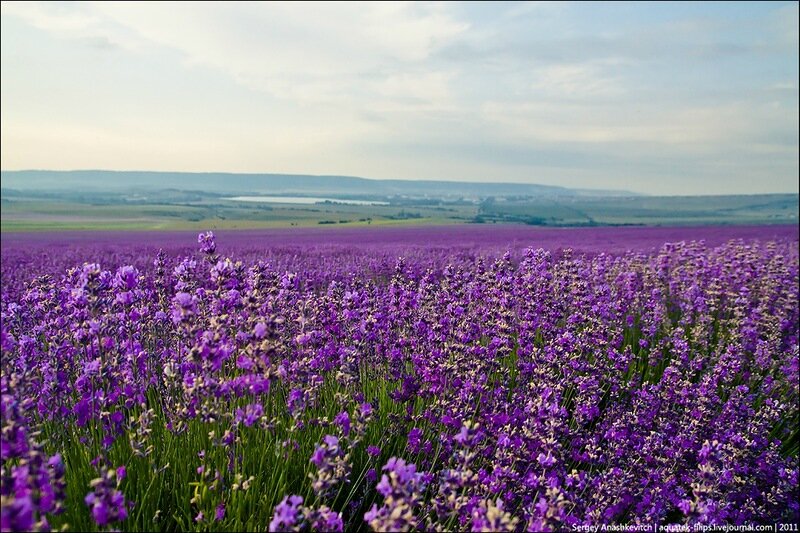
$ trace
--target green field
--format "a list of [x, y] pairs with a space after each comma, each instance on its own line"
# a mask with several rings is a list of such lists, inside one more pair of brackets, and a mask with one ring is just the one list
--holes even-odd
[[491, 197], [478, 201], [457, 201], [422, 199], [390, 199], [389, 205], [356, 205], [333, 203], [301, 204], [242, 202], [222, 199], [219, 195], [199, 192], [166, 191], [148, 198], [133, 198], [108, 194], [22, 194], [4, 192], [0, 212], [0, 230], [5, 231], [110, 230], [244, 229], [286, 227], [477, 223], [489, 224], [512, 223], [541, 226], [664, 225], [749, 224], [792, 223], [798, 221], [798, 195], [777, 195], [678, 197], [632, 196], [624, 197]]
[[573, 197], [530, 199], [517, 201], [485, 201], [481, 206], [479, 218], [486, 222], [518, 222], [536, 225], [555, 226], [589, 225], [665, 225], [752, 224], [789, 223], [798, 221], [798, 195], [745, 195], [739, 196], [678, 196], [666, 197], [644, 196], [614, 197]]
[[208, 200], [191, 203], [138, 203], [134, 204], [112, 203], [89, 203], [69, 201], [34, 199], [3, 199], [2, 206], [1, 227], [3, 231], [48, 231], [62, 229], [120, 229], [143, 230], [182, 229], [234, 229], [329, 225], [352, 226], [411, 224], [436, 224], [468, 222], [477, 215], [477, 206], [453, 208], [418, 206], [412, 208], [403, 206], [367, 206], [336, 204], [293, 205], [283, 204], [260, 204]]

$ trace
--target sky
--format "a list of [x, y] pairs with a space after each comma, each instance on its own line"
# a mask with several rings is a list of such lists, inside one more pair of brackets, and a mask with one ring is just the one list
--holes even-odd
[[567, 2], [505, 3], [117, 3], [1, 2], [1, 169], [89, 169], [354, 175], [375, 178], [538, 183], [577, 188], [616, 189], [667, 195], [798, 192], [798, 2], [596, 3]]

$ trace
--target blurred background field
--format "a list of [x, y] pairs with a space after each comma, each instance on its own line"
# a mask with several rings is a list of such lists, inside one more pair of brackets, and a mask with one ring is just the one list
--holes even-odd
[[303, 176], [226, 174], [207, 181], [204, 174], [113, 172], [98, 171], [90, 173], [24, 171], [3, 173], [0, 220], [1, 231], [239, 229], [324, 226], [355, 226], [473, 224], [519, 224], [548, 227], [583, 226], [677, 226], [755, 224], [796, 224], [798, 220], [798, 194], [781, 194], [698, 196], [647, 196], [624, 191], [584, 190], [521, 184], [407, 182], [394, 186], [375, 180], [338, 176]]

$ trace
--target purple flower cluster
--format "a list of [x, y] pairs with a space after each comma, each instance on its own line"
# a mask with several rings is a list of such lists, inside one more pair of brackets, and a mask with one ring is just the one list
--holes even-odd
[[292, 495], [286, 497], [275, 507], [272, 519], [269, 524], [269, 532], [288, 531], [300, 531], [307, 530], [318, 531], [341, 532], [344, 526], [341, 513], [336, 513], [326, 506], [322, 506], [316, 509], [303, 506], [303, 500], [301, 496]]
[[311, 457], [311, 461], [317, 469], [315, 473], [308, 474], [312, 481], [311, 486], [315, 493], [320, 499], [324, 500], [334, 496], [334, 491], [337, 486], [343, 483], [348, 483], [351, 468], [349, 453], [345, 453], [341, 446], [338, 438], [332, 435], [325, 435], [322, 444], [318, 445]]
[[50, 514], [54, 515], [62, 513], [66, 492], [65, 467], [59, 454], [48, 456], [44, 451], [42, 446], [27, 429], [23, 415], [25, 406], [17, 401], [10, 393], [10, 384], [4, 375], [1, 379], [2, 399], [0, 405], [2, 441], [0, 456], [2, 463], [0, 470], [0, 496], [2, 500], [0, 507], [0, 531], [47, 531], [50, 527], [46, 517]]
[[197, 241], [200, 245], [200, 251], [205, 254], [210, 255], [214, 254], [216, 250], [216, 243], [214, 234], [210, 231], [203, 233], [199, 234]]
[[495, 503], [489, 499], [481, 501], [474, 509], [472, 513], [471, 531], [492, 532], [508, 532], [515, 531], [520, 520], [512, 516], [504, 510], [502, 500], [498, 498]]
[[[595, 524], [768, 524], [798, 520], [798, 358], [800, 351], [797, 238], [706, 245], [697, 241], [666, 244], [657, 251], [585, 255], [534, 248], [467, 250], [459, 247], [373, 248], [375, 259], [353, 248], [220, 257], [211, 232], [199, 235], [200, 256], [186, 252], [131, 258], [115, 248], [99, 249], [89, 263], [64, 251], [47, 274], [29, 279], [13, 269], [35, 261], [4, 253], [0, 330], [2, 353], [2, 529], [43, 529], [63, 507], [70, 472], [61, 461], [67, 438], [104, 453], [130, 446], [132, 460], [159, 469], [162, 426], [176, 447], [194, 429], [221, 464], [204, 461], [190, 519], [236, 523], [243, 492], [276, 474], [257, 470], [246, 451], [277, 455], [303, 473], [262, 498], [274, 508], [270, 530], [370, 528], [377, 530], [567, 530]], [[124, 470], [103, 467], [91, 486], [77, 487], [98, 527], [113, 526], [127, 518], [130, 498]], [[54, 437], [45, 449], [38, 441], [45, 429]], [[179, 513], [165, 507], [164, 521]]]
[[98, 526], [103, 527], [113, 522], [124, 521], [128, 515], [128, 505], [123, 494], [118, 489], [126, 474], [125, 467], [114, 468], [102, 468], [100, 477], [94, 479], [89, 483], [92, 490], [85, 498], [86, 505], [90, 508], [93, 520]]
[[422, 495], [426, 485], [423, 474], [418, 472], [415, 464], [407, 464], [403, 459], [392, 457], [382, 469], [384, 473], [376, 487], [377, 491], [383, 496], [383, 504], [380, 508], [376, 504], [364, 515], [364, 519], [374, 531], [408, 531], [415, 528], [419, 525], [420, 519], [416, 514], [421, 504]]

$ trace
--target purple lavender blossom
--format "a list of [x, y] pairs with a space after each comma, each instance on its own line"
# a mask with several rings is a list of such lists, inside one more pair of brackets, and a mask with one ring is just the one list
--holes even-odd
[[384, 504], [379, 508], [376, 504], [364, 515], [364, 519], [374, 531], [407, 531], [417, 526], [418, 519], [415, 515], [416, 508], [420, 505], [422, 493], [426, 484], [421, 473], [416, 472], [416, 465], [407, 463], [401, 458], [391, 457], [382, 469], [385, 473], [376, 487], [377, 491], [384, 497]]
[[117, 472], [125, 473], [124, 466], [117, 469], [105, 468], [101, 469], [101, 476], [93, 480], [90, 484], [93, 491], [86, 495], [84, 501], [90, 509], [93, 519], [98, 526], [104, 527], [112, 522], [123, 521], [128, 517], [128, 505], [123, 494], [118, 490], [121, 478], [117, 477]]
[[[489, 530], [572, 530], [581, 525], [794, 523], [800, 515], [797, 459], [798, 337], [798, 249], [796, 228], [624, 228], [553, 231], [533, 228], [467, 228], [456, 238], [443, 229], [407, 228], [386, 233], [297, 231], [290, 237], [275, 232], [231, 234], [232, 257], [217, 257], [213, 237], [198, 240], [205, 260], [198, 260], [192, 236], [152, 236], [120, 246], [109, 237], [65, 236], [68, 247], [54, 247], [45, 235], [3, 236], [0, 317], [0, 436], [2, 528], [44, 530], [64, 508], [67, 484], [86, 492], [79, 464], [68, 471], [61, 459], [84, 446], [100, 474], [86, 495], [84, 512], [101, 528], [125, 527], [131, 499], [152, 498], [125, 467], [109, 468], [104, 459], [129, 443], [137, 470], [194, 469], [199, 465], [162, 465], [164, 443], [195, 452], [198, 434], [206, 451], [199, 469], [198, 501], [183, 516], [221, 527], [249, 523], [239, 509], [261, 512], [251, 488], [268, 486], [276, 466], [305, 463], [311, 479], [297, 479], [288, 467], [284, 490], [308, 491], [314, 504], [290, 495], [274, 508], [270, 529]], [[167, 508], [156, 525], [165, 530], [179, 527]], [[384, 453], [396, 455], [379, 471], [375, 462]]]
[[198, 234], [197, 242], [200, 244], [200, 251], [205, 254], [210, 255], [215, 253], [216, 249], [216, 243], [214, 233], [210, 231]]
[[349, 454], [343, 450], [337, 437], [332, 435], [326, 435], [323, 439], [323, 443], [315, 448], [310, 460], [317, 468], [317, 472], [309, 474], [312, 481], [312, 488], [320, 499], [325, 499], [331, 497], [336, 486], [342, 483], [348, 483], [350, 471]]
[[294, 530], [294, 526], [303, 520], [302, 505], [304, 499], [300, 496], [293, 495], [284, 497], [282, 501], [276, 506], [273, 513], [273, 517], [269, 524], [269, 531], [272, 532]]
[[334, 422], [341, 428], [343, 436], [345, 437], [349, 436], [351, 427], [351, 423], [348, 411], [342, 411], [334, 418]]
[[237, 423], [241, 422], [247, 427], [252, 427], [264, 413], [263, 406], [259, 402], [254, 404], [250, 404], [241, 409], [242, 408], [236, 410], [236, 414], [234, 419]]

